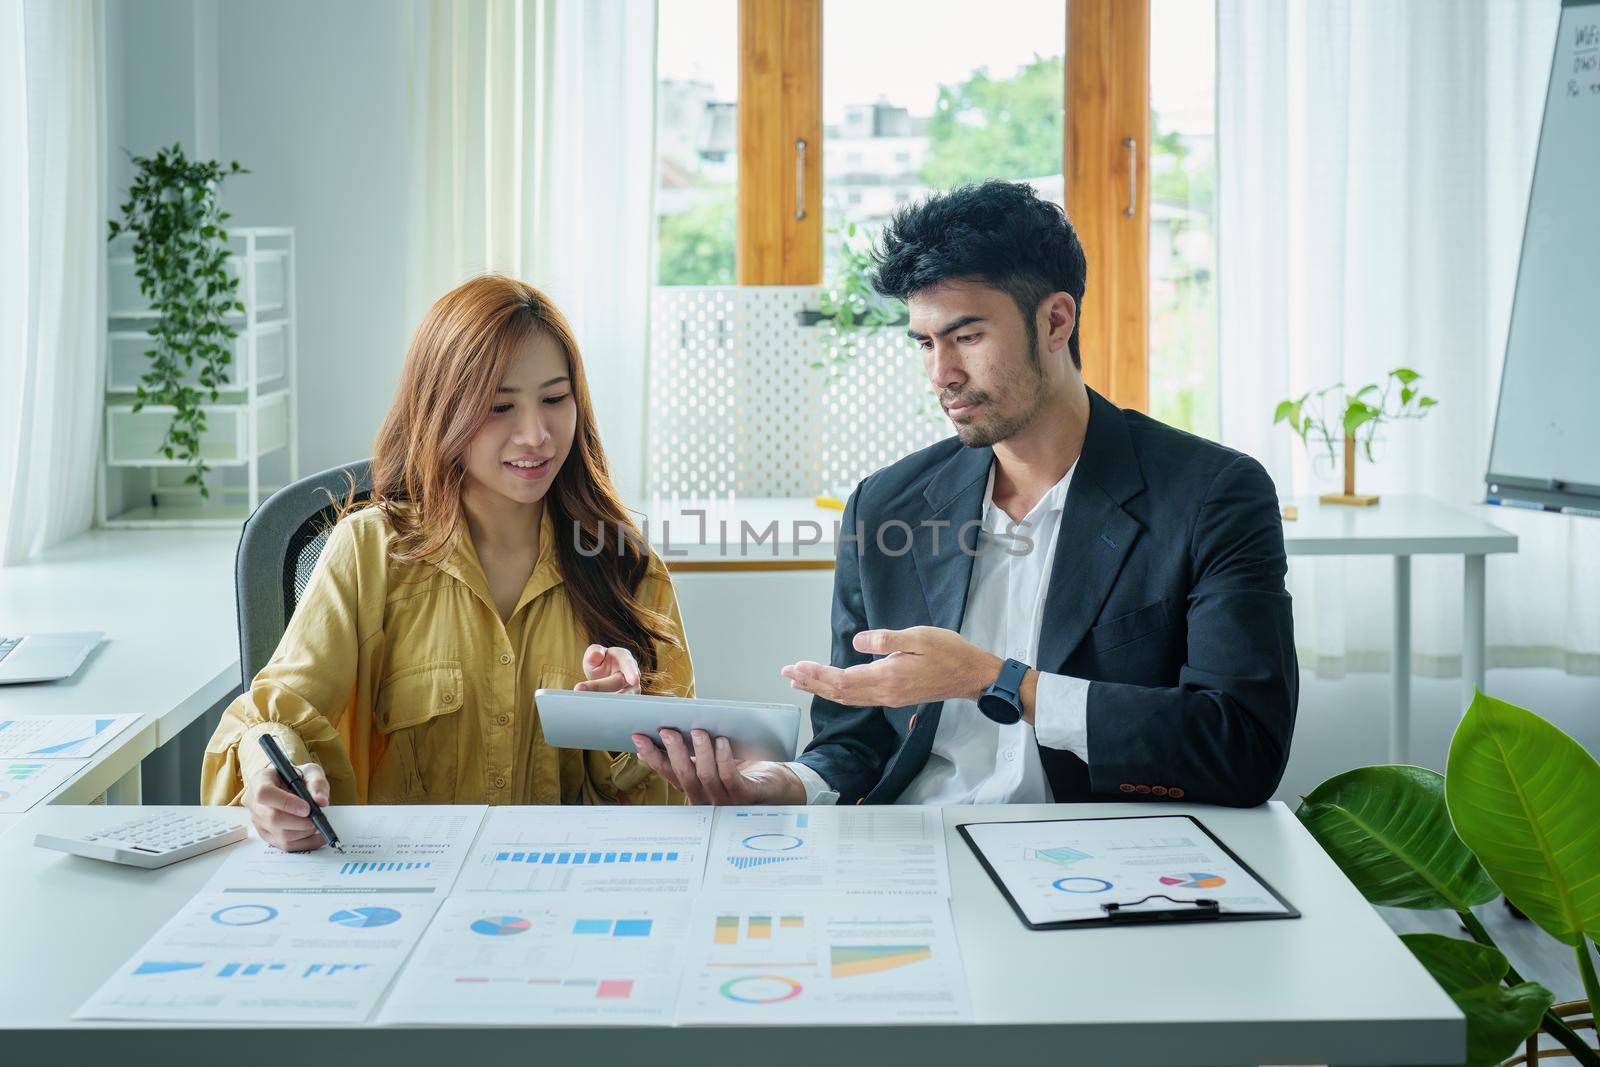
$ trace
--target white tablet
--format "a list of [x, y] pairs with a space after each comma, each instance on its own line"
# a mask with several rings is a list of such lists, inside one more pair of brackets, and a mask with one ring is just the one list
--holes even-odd
[[736, 757], [745, 759], [792, 760], [796, 752], [800, 710], [793, 705], [722, 701], [625, 694], [538, 689], [534, 695], [546, 743], [556, 747], [621, 752], [634, 751], [631, 735], [638, 732], [654, 737], [660, 728], [677, 729], [687, 740], [690, 730], [702, 729], [714, 737], [728, 737]]

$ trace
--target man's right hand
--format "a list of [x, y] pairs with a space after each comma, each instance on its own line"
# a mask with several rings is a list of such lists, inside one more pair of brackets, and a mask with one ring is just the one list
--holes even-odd
[[[255, 773], [246, 783], [241, 802], [250, 812], [253, 825], [263, 840], [285, 852], [308, 851], [322, 847], [325, 840], [308, 817], [309, 809], [305, 802], [289, 790], [275, 768], [268, 766]], [[320, 766], [313, 762], [297, 766], [310, 793], [320, 807], [329, 803], [330, 789], [328, 779]]]
[[729, 741], [724, 736], [713, 739], [703, 731], [692, 731], [689, 743], [677, 730], [659, 730], [660, 746], [647, 734], [634, 734], [633, 739], [639, 759], [682, 793], [692, 805], [805, 804], [805, 785], [794, 772], [780, 762], [734, 759]]

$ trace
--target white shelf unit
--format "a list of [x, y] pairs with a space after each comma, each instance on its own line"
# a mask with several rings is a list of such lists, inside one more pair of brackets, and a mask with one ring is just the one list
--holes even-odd
[[[147, 328], [160, 315], [150, 309], [139, 289], [130, 243], [114, 244], [107, 262], [108, 327], [103, 439], [97, 502], [99, 525], [113, 528], [236, 527], [278, 486], [264, 483], [262, 458], [283, 451], [289, 482], [299, 477], [296, 389], [295, 242], [293, 228], [236, 228], [229, 231], [229, 267], [239, 276], [238, 297], [246, 309], [227, 318], [236, 331], [232, 358], [217, 401], [203, 403], [207, 426], [201, 441], [201, 457], [214, 471], [242, 470], [243, 478], [208, 480], [211, 499], [202, 498], [197, 487], [181, 483], [189, 465], [158, 454], [174, 407], [150, 404], [134, 413], [135, 391], [147, 365], [146, 353], [153, 343]], [[110, 513], [109, 479], [124, 477], [130, 468], [148, 472], [148, 485], [139, 505]]]

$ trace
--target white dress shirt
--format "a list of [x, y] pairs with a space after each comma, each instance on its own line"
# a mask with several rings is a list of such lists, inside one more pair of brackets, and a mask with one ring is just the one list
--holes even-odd
[[[1087, 762], [1087, 680], [1040, 671], [1035, 699], [1035, 723], [996, 724], [971, 699], [945, 699], [927, 762], [897, 800], [906, 804], [1025, 803], [1049, 802], [1053, 799], [1037, 745], [1071, 751]], [[1022, 521], [1016, 523], [993, 502], [994, 467], [991, 463], [983, 506], [981, 551], [974, 559], [960, 633], [968, 642], [999, 657], [1035, 664], [1061, 519], [1073, 469], [1048, 491]], [[807, 803], [833, 803], [838, 796], [815, 770], [798, 762], [788, 764], [806, 786]], [[1033, 542], [1029, 550], [1021, 539]]]

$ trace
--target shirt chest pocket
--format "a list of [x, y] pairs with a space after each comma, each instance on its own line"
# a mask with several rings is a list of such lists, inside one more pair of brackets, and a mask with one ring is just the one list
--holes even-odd
[[375, 705], [376, 729], [386, 737], [386, 748], [372, 781], [371, 799], [378, 802], [423, 798], [439, 802], [452, 802], [460, 779], [458, 729], [465, 692], [463, 671], [458, 664], [433, 664], [401, 669], [381, 682]]

